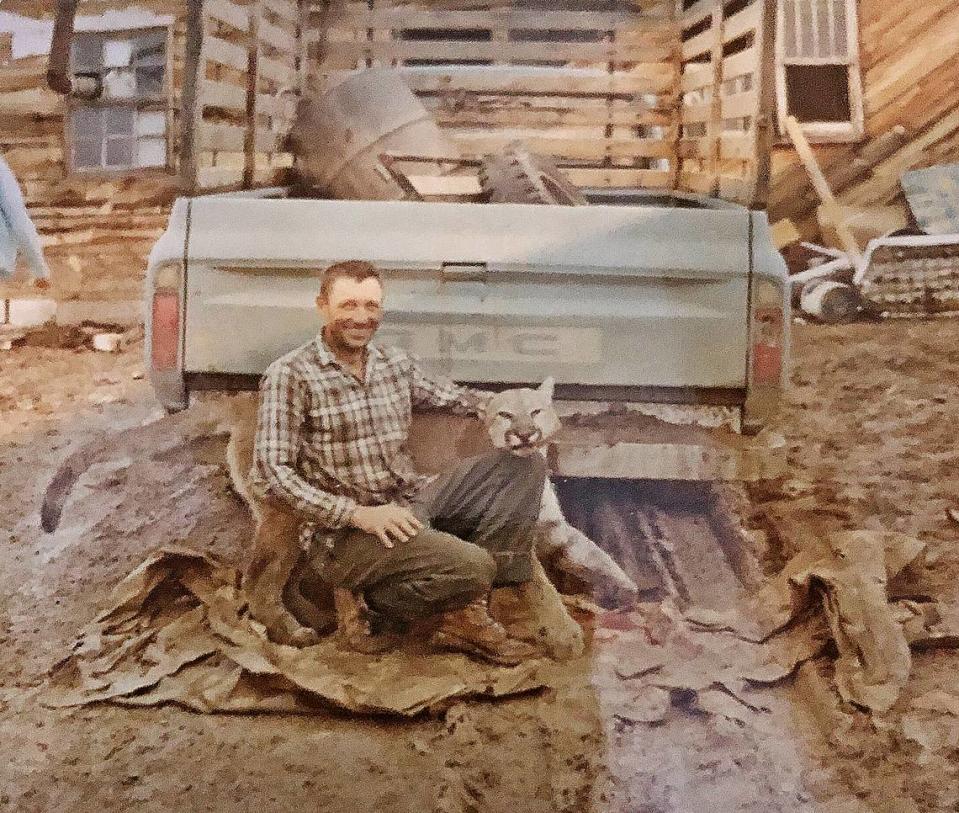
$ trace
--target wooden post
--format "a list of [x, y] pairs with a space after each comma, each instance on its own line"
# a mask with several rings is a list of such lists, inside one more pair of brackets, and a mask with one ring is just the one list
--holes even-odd
[[771, 186], [773, 135], [773, 119], [776, 108], [776, 39], [778, 4], [777, 0], [755, 0], [763, 3], [763, 18], [756, 32], [757, 64], [754, 76], [758, 86], [756, 90], [758, 99], [757, 111], [754, 123], [755, 136], [754, 177], [750, 208], [756, 210], [767, 210]]
[[198, 185], [198, 163], [197, 132], [201, 123], [202, 109], [199, 105], [199, 84], [204, 74], [202, 69], [203, 57], [202, 52], [204, 29], [204, 17], [203, 0], [194, 0], [187, 4], [185, 58], [181, 95], [181, 133], [179, 179], [179, 190], [182, 195], [194, 195]]
[[724, 23], [725, 15], [722, 0], [716, 0], [711, 18], [711, 28], [714, 38], [711, 54], [712, 86], [710, 104], [710, 119], [707, 125], [707, 136], [710, 141], [707, 162], [707, 172], [710, 177], [711, 188], [709, 194], [714, 197], [718, 196], [720, 191], [719, 165], [721, 140], [723, 127], [722, 114], [723, 61], [724, 33], [725, 27]]
[[840, 208], [807, 140], [797, 119], [790, 115], [786, 120], [786, 128], [807, 171], [815, 189], [823, 204], [823, 211], [835, 227], [843, 248], [854, 262], [857, 268], [861, 266], [863, 257], [851, 231], [845, 223]]
[[263, 10], [261, 3], [257, 1], [249, 5], [248, 46], [247, 82], [246, 95], [246, 129], [244, 139], [244, 166], [242, 186], [247, 189], [254, 186], [256, 154], [256, 142], [258, 107], [257, 101], [258, 85], [258, 68], [260, 44], [259, 39], [259, 23]]

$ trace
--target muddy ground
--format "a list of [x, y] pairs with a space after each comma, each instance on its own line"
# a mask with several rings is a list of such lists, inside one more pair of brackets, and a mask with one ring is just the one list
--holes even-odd
[[[41, 533], [37, 513], [44, 488], [61, 461], [95, 433], [134, 426], [158, 415], [135, 343], [116, 355], [66, 349], [23, 347], [0, 353], [0, 809], [14, 811], [226, 810], [419, 811], [607, 811], [619, 813], [725, 813], [729, 811], [959, 811], [959, 718], [916, 711], [913, 700], [937, 688], [959, 697], [959, 656], [954, 649], [915, 654], [911, 682], [892, 712], [875, 721], [856, 715], [849, 735], [831, 738], [817, 725], [809, 705], [790, 682], [769, 692], [761, 725], [679, 708], [655, 725], [637, 721], [628, 684], [614, 673], [618, 632], [600, 626], [589, 655], [567, 667], [567, 680], [557, 689], [495, 703], [457, 704], [444, 713], [408, 721], [351, 718], [336, 712], [307, 716], [200, 715], [174, 707], [131, 709], [107, 705], [56, 711], [42, 706], [44, 675], [102, 604], [110, 588], [155, 548], [170, 542], [186, 543], [238, 562], [251, 521], [228, 488], [219, 441], [147, 461], [118, 449], [114, 460], [96, 465], [81, 478], [56, 534]], [[790, 445], [788, 478], [749, 488], [741, 510], [769, 574], [816, 536], [837, 529], [891, 529], [917, 535], [931, 548], [930, 590], [945, 603], [959, 604], [959, 528], [945, 513], [959, 502], [956, 438], [959, 422], [959, 321], [858, 324], [844, 327], [795, 326], [793, 384], [783, 426]]]

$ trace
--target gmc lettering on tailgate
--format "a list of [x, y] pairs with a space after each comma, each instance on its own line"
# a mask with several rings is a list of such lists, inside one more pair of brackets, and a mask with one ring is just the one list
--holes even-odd
[[517, 362], [539, 360], [548, 360], [554, 364], [587, 364], [601, 361], [602, 331], [582, 328], [550, 328], [476, 327], [427, 324], [405, 327], [383, 326], [377, 336], [377, 342], [386, 345], [399, 345], [424, 358], [460, 360], [481, 360], [491, 362]]

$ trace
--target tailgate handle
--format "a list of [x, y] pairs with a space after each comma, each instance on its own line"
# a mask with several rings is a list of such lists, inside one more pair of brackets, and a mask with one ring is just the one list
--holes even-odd
[[488, 268], [486, 262], [443, 262], [441, 266], [441, 277], [443, 282], [487, 282]]

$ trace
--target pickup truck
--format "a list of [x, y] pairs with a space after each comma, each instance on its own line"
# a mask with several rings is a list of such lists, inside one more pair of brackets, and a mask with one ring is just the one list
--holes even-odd
[[[607, 458], [590, 457], [588, 431], [573, 437], [559, 474], [692, 479], [724, 477], [699, 434], [754, 434], [773, 418], [784, 382], [789, 343], [785, 264], [773, 245], [766, 214], [720, 200], [696, 195], [586, 190], [589, 206], [290, 199], [254, 193], [182, 198], [173, 207], [168, 227], [151, 253], [146, 284], [146, 350], [150, 380], [167, 410], [183, 409], [195, 392], [253, 390], [269, 362], [315, 335], [320, 325], [314, 303], [322, 269], [336, 261], [357, 258], [373, 261], [383, 272], [387, 291], [384, 320], [377, 341], [406, 347], [443, 375], [489, 389], [531, 385], [552, 374], [561, 416], [639, 412], [656, 418], [660, 427], [688, 427], [673, 438], [657, 433], [657, 454], [633, 455], [628, 465], [614, 453], [616, 445], [649, 442], [649, 430], [606, 440]], [[666, 452], [692, 444], [699, 473]]]

